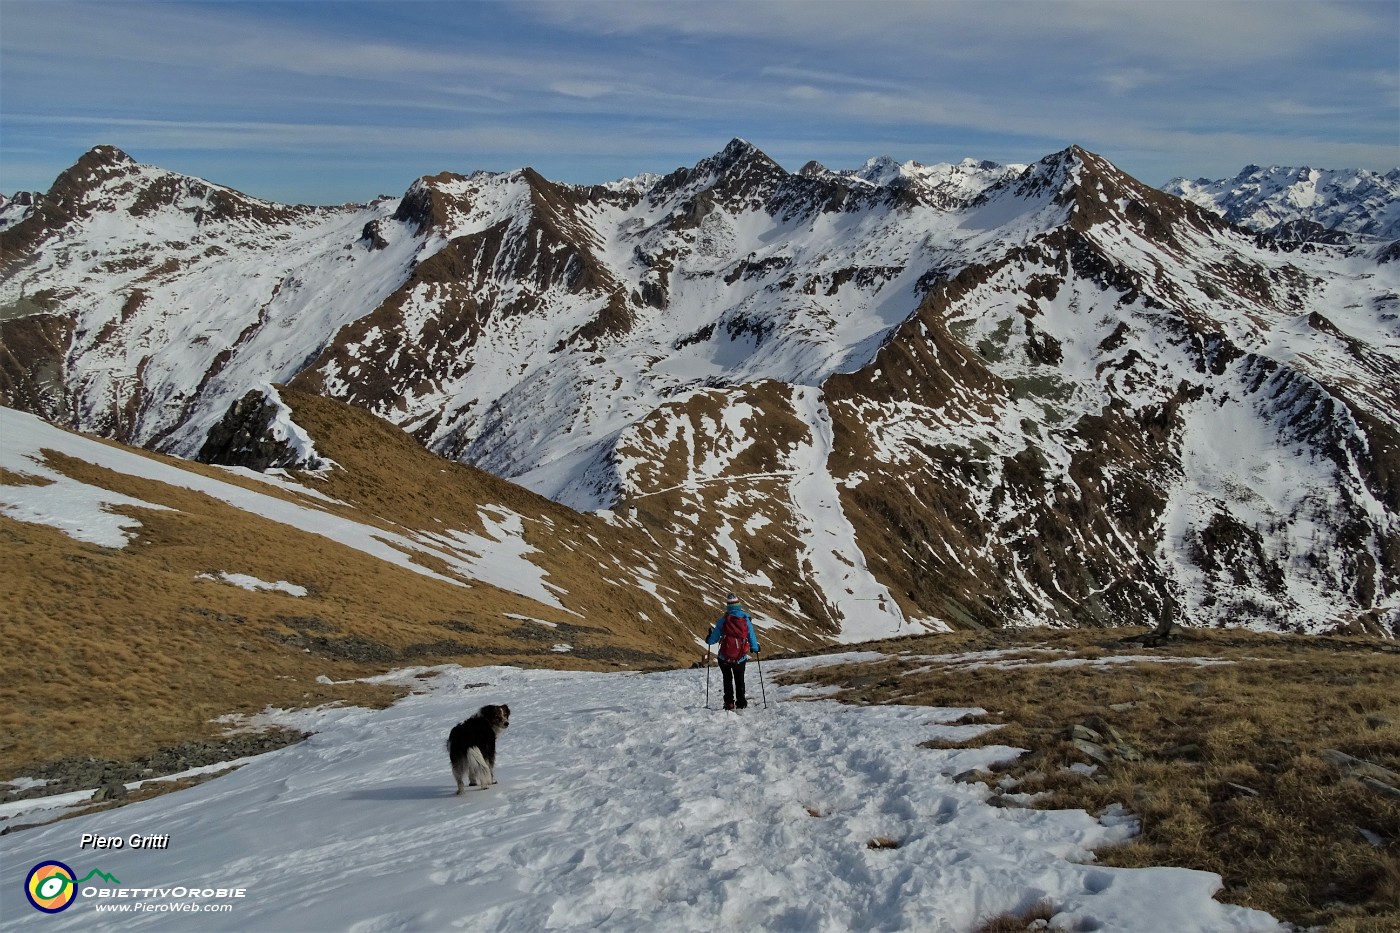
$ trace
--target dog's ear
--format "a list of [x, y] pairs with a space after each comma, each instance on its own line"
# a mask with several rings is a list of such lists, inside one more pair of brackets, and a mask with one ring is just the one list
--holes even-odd
[[501, 708], [508, 717], [510, 713], [510, 709], [508, 705], [502, 704]]

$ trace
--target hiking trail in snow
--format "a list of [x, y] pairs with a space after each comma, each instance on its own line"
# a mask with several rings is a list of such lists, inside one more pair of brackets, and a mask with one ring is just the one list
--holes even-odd
[[[1179, 868], [1117, 869], [1094, 866], [1092, 848], [1130, 838], [1136, 825], [1128, 815], [992, 807], [985, 784], [955, 782], [952, 775], [1019, 754], [1004, 746], [943, 750], [918, 747], [929, 738], [961, 740], [985, 733], [986, 725], [952, 725], [969, 709], [841, 705], [809, 687], [777, 687], [773, 674], [842, 660], [837, 657], [765, 662], [769, 708], [762, 709], [756, 664], [748, 665], [752, 707], [740, 715], [705, 708], [705, 670], [601, 674], [506, 668], [415, 668], [381, 678], [412, 684], [421, 691], [384, 710], [335, 708], [271, 715], [277, 721], [317, 732], [306, 741], [250, 760], [234, 773], [177, 793], [0, 837], [0, 904], [6, 929], [68, 930], [112, 922], [124, 930], [353, 931], [659, 930], [964, 931], [1001, 912], [1052, 903], [1058, 930], [1258, 931], [1283, 929], [1267, 914], [1214, 901], [1218, 876]], [[509, 703], [512, 725], [498, 740], [497, 787], [456, 796], [443, 742], [450, 727], [486, 703]], [[21, 892], [29, 869], [50, 858], [65, 862], [81, 877], [98, 868], [122, 883], [87, 882], [70, 909], [48, 916], [28, 906]], [[81, 835], [170, 834], [167, 850], [81, 850]], [[245, 889], [227, 913], [178, 913], [172, 904], [221, 904], [218, 898], [173, 895], [175, 887]], [[102, 906], [133, 908], [118, 918], [100, 916]], [[712, 670], [711, 703], [719, 705], [718, 674]], [[868, 847], [882, 837], [896, 848]]]

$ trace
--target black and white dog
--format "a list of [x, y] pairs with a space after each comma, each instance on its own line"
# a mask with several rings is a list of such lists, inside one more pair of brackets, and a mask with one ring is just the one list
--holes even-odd
[[465, 791], [464, 775], [469, 778], [469, 783], [487, 790], [494, 782], [495, 749], [497, 736], [508, 727], [510, 711], [508, 705], [485, 705], [477, 713], [455, 726], [451, 731], [446, 743], [459, 796]]

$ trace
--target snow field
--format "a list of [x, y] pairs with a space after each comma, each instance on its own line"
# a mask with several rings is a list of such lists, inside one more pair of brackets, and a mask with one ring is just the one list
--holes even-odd
[[[845, 706], [771, 683], [785, 663], [767, 662], [769, 709], [761, 708], [757, 668], [750, 664], [751, 708], [740, 715], [705, 709], [705, 671], [605, 674], [452, 666], [390, 675], [423, 690], [386, 710], [326, 709], [283, 715], [290, 724], [318, 731], [308, 741], [253, 759], [233, 774], [179, 793], [5, 837], [0, 890], [15, 892], [33, 864], [56, 857], [83, 874], [100, 867], [129, 888], [188, 886], [246, 888], [230, 913], [188, 914], [145, 912], [123, 916], [122, 929], [279, 931], [540, 930], [884, 930], [963, 931], [1001, 911], [1053, 902], [1057, 929], [1245, 931], [1281, 929], [1268, 915], [1212, 901], [1218, 876], [1173, 868], [1111, 869], [1093, 866], [1091, 848], [1131, 836], [1131, 819], [992, 807], [985, 785], [954, 782], [950, 775], [1018, 754], [1004, 746], [942, 751], [917, 747], [923, 740], [972, 738], [986, 727], [948, 725], [968, 709]], [[513, 723], [498, 743], [498, 786], [456, 797], [442, 743], [450, 726], [487, 702], [510, 703]], [[52, 930], [92, 927], [95, 896], [48, 917], [6, 896], [6, 927]], [[79, 851], [80, 834], [170, 833], [167, 850]], [[877, 836], [897, 841], [898, 848], [868, 848]], [[712, 705], [719, 705], [719, 676], [711, 670]]]

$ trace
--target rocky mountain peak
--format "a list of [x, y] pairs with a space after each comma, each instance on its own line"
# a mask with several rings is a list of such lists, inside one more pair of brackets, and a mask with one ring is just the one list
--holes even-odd
[[726, 168], [740, 163], [754, 160], [765, 161], [776, 166], [762, 150], [742, 138], [735, 137], [715, 156], [711, 157], [717, 167]]
[[692, 168], [680, 168], [660, 180], [648, 194], [653, 205], [677, 198], [692, 199], [704, 193], [725, 202], [755, 205], [761, 203], [789, 176], [784, 169], [759, 149], [747, 141], [736, 137], [719, 152], [700, 161]]
[[79, 159], [74, 168], [89, 168], [101, 165], [113, 166], [118, 165], [133, 165], [137, 163], [132, 157], [116, 146], [108, 145], [99, 145], [92, 148]]
[[128, 154], [113, 146], [97, 146], [82, 155], [75, 164], [60, 174], [47, 195], [48, 200], [73, 207], [80, 204], [99, 191], [114, 178], [134, 173], [139, 166]]
[[136, 173], [140, 168], [130, 156], [113, 146], [97, 146], [82, 155], [74, 165], [60, 173], [48, 192], [34, 197], [30, 206], [21, 219], [0, 229], [0, 271], [7, 270], [24, 254], [57, 230], [103, 207], [101, 192], [115, 179]]
[[880, 155], [867, 160], [862, 166], [853, 173], [855, 178], [859, 178], [877, 186], [887, 186], [903, 177], [901, 165], [891, 157], [887, 155]]

